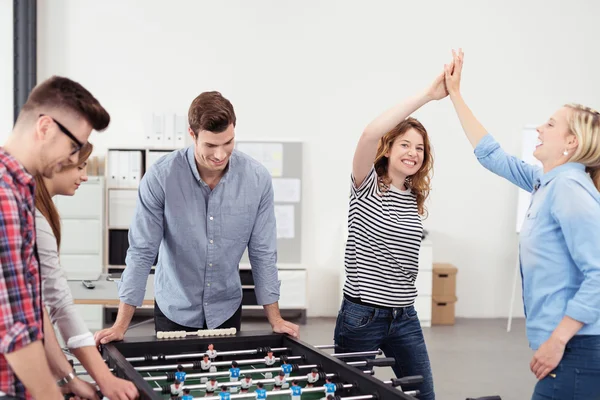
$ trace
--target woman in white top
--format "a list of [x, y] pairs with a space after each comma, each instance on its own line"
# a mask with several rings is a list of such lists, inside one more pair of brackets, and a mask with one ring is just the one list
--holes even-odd
[[[40, 175], [36, 176], [36, 191], [35, 195], [36, 213], [36, 229], [37, 243], [40, 260], [42, 281], [42, 296], [52, 322], [58, 329], [66, 345], [95, 380], [103, 394], [112, 400], [124, 400], [138, 398], [138, 391], [131, 382], [117, 378], [109, 370], [96, 347], [93, 336], [76, 310], [64, 271], [60, 265], [59, 250], [61, 238], [60, 217], [51, 198], [56, 195], [64, 195], [73, 196], [81, 183], [87, 181], [86, 165], [93, 148], [88, 142], [80, 151], [78, 165], [65, 166], [50, 179], [45, 178]], [[61, 358], [58, 354], [52, 362], [62, 365], [62, 369], [71, 367], [63, 354]]]
[[415, 283], [418, 272], [418, 260], [423, 231], [422, 217], [425, 213], [425, 201], [428, 195], [433, 159], [427, 132], [420, 122], [408, 116], [428, 102], [441, 99], [447, 96], [442, 72], [427, 89], [385, 112], [367, 126], [361, 136], [354, 154], [348, 222], [348, 237], [345, 253], [346, 280], [343, 291], [344, 297], [335, 327], [334, 340], [340, 352], [367, 351], [380, 349], [389, 357], [394, 357], [396, 362], [392, 368], [397, 377], [423, 375], [419, 399], [431, 400], [435, 398], [430, 362], [419, 320], [414, 304], [417, 294]]

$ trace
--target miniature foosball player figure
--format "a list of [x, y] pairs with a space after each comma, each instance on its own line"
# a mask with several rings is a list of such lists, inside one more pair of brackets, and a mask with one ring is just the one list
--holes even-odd
[[[203, 373], [209, 372], [210, 371], [212, 362], [209, 358], [208, 354], [204, 354], [202, 359], [200, 363], [200, 367]], [[201, 377], [201, 383], [206, 383], [207, 381], [207, 377]]]
[[[273, 351], [269, 351], [268, 350], [267, 355], [264, 360], [265, 360], [265, 364], [267, 368], [271, 367], [275, 364], [276, 360], [274, 356], [273, 355]], [[270, 371], [265, 374], [265, 378], [270, 379], [274, 376], [273, 375]]]
[[205, 388], [206, 392], [206, 396], [212, 396], [217, 388], [218, 384], [218, 383], [215, 377], [210, 377], [206, 383], [206, 387]]
[[235, 382], [237, 382], [240, 376], [240, 368], [238, 367], [238, 363], [235, 361], [233, 361], [229, 370], [230, 376], [230, 381]]
[[325, 396], [327, 399], [330, 395], [334, 397], [335, 397], [336, 386], [332, 381], [330, 377], [328, 377], [324, 380], [327, 382], [323, 385], [325, 392]]
[[[230, 380], [232, 382], [236, 382], [239, 380], [240, 374], [240, 368], [238, 367], [238, 363], [235, 361], [233, 361], [229, 370]], [[236, 393], [238, 390], [238, 386], [235, 386], [231, 387], [231, 392]]]
[[222, 387], [221, 385], [221, 391], [219, 394], [219, 396], [220, 400], [230, 400], [230, 394], [227, 386], [223, 385]]
[[244, 393], [248, 392], [249, 389], [252, 385], [252, 379], [251, 375], [247, 374], [241, 382], [241, 392]]
[[204, 354], [203, 357], [203, 358], [200, 363], [201, 369], [204, 373], [205, 372], [209, 371], [210, 368], [212, 363], [210, 359], [208, 354]]
[[186, 389], [188, 388], [184, 389], [183, 390], [183, 395], [181, 399], [182, 400], [193, 400], [193, 397], [190, 393], [190, 389]]
[[214, 361], [217, 356], [217, 352], [214, 348], [214, 346], [213, 344], [209, 344], [208, 347], [206, 354], [208, 355], [211, 361]]
[[317, 368], [313, 368], [309, 374], [307, 374], [307, 387], [313, 387], [315, 383], [319, 380], [318, 370]]
[[176, 379], [174, 383], [170, 385], [170, 391], [172, 396], [176, 396], [177, 397], [181, 395], [182, 394], [183, 386], [180, 381]]
[[280, 390], [285, 382], [285, 373], [282, 371], [280, 371], [278, 375], [274, 379], [274, 386], [273, 390]]
[[186, 376], [186, 372], [183, 371], [183, 367], [182, 365], [178, 365], [177, 368], [177, 372], [175, 372], [175, 379], [179, 381], [180, 383], [184, 383], [185, 381]]
[[289, 378], [290, 375], [292, 371], [292, 365], [287, 362], [287, 360], [283, 360], [281, 366], [281, 368], [285, 375], [286, 379]]
[[302, 389], [299, 385], [297, 380], [293, 380], [292, 382], [291, 391], [291, 400], [300, 400], [301, 398]]
[[264, 390], [264, 385], [262, 382], [258, 382], [257, 385], [257, 389], [255, 390], [256, 400], [265, 400], [267, 397], [267, 392], [265, 388]]

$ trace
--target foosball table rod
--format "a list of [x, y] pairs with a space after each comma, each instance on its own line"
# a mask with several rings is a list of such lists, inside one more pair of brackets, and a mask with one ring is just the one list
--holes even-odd
[[[215, 372], [213, 373], [209, 372], [186, 374], [186, 379], [205, 378], [212, 378], [225, 377], [231, 374], [227, 371], [222, 371], [220, 372]], [[279, 367], [274, 367], [270, 368], [262, 368], [247, 370], [240, 370], [240, 377], [248, 374], [253, 374], [271, 372], [278, 372], [282, 369]], [[150, 376], [142, 378], [147, 381], [153, 381], [166, 380], [171, 382], [175, 380], [174, 373], [167, 373], [166, 375], [156, 376]], [[307, 369], [318, 368], [318, 364], [301, 365], [293, 364], [293, 370], [298, 370]]]
[[[346, 397], [334, 396], [334, 399], [339, 400], [346, 400], [377, 399], [377, 397], [373, 395], [360, 395], [356, 396], [350, 396]], [[256, 393], [242, 393], [230, 395], [230, 399], [256, 398]], [[267, 391], [267, 399], [269, 396], [278, 395], [290, 394], [292, 393], [291, 389], [285, 389], [283, 390], [277, 390]], [[324, 387], [312, 387], [310, 388], [302, 388], [302, 393], [326, 392]], [[350, 389], [356, 387], [354, 384], [347, 383], [345, 384], [338, 383], [336, 386], [336, 390]], [[194, 400], [219, 400], [220, 396], [204, 396], [202, 397], [194, 397]], [[416, 390], [402, 392], [409, 396], [416, 396], [421, 393], [417, 390]]]
[[[180, 365], [184, 368], [201, 369], [200, 362], [197, 361], [193, 363], [173, 364], [165, 365], [134, 367], [135, 370], [139, 372], [158, 371], [171, 370], [176, 369]], [[265, 359], [249, 359], [247, 360], [237, 360], [238, 365], [260, 364], [260, 363], [264, 364]], [[230, 366], [233, 361], [218, 361], [216, 362], [212, 362], [211, 365], [216, 367], [223, 366]], [[301, 356], [288, 356], [283, 358], [287, 360], [301, 360], [305, 357]], [[282, 361], [282, 358], [274, 357], [275, 361]]]
[[[193, 353], [167, 355], [160, 354], [158, 355], [152, 355], [148, 354], [140, 357], [127, 357], [125, 361], [132, 362], [137, 362], [180, 359], [198, 358], [202, 358], [206, 353], [207, 352]], [[216, 357], [221, 356], [241, 355], [256, 354], [266, 354], [270, 351], [276, 353], [290, 351], [292, 349], [285, 347], [278, 348], [260, 347], [256, 349], [244, 350], [238, 350], [217, 352]], [[81, 366], [81, 362], [75, 361], [71, 364], [74, 366]]]
[[[393, 366], [395, 363], [395, 359], [391, 358], [379, 358], [377, 359], [361, 361], [349, 362], [347, 364], [352, 366], [361, 367], [365, 366], [369, 368], [376, 367], [384, 367]], [[220, 377], [230, 376], [228, 371], [222, 371], [220, 372], [207, 372], [188, 374], [186, 376], [186, 380], [187, 378]], [[271, 372], [277, 372], [282, 369], [279, 367], [273, 367], [271, 368], [262, 368], [240, 371], [240, 376], [251, 374]], [[144, 377], [144, 380], [149, 381], [158, 381], [165, 380], [172, 383], [175, 379], [174, 373], [171, 372], [164, 375]], [[317, 368], [320, 367], [316, 364], [308, 364], [304, 365], [292, 364], [293, 371]], [[153, 368], [151, 367], [137, 367], [140, 368]], [[177, 366], [173, 366], [172, 370], [178, 367]]]
[[[207, 353], [185, 353], [187, 354], [164, 355], [152, 356], [154, 355], [147, 355], [139, 357], [127, 357], [126, 361], [131, 362], [135, 362], [165, 360], [195, 358], [201, 358]], [[261, 348], [249, 350], [238, 350], [223, 352], [217, 352], [217, 356], [243, 355], [252, 354], [266, 354], [268, 351], [279, 352], [291, 351], [286, 347], [281, 348]], [[333, 353], [329, 356], [340, 358], [356, 357], [378, 355], [382, 354], [382, 350], [376, 350], [372, 351], [367, 351], [343, 353]]]
[[[347, 397], [335, 396], [332, 398], [335, 400], [365, 400], [376, 399], [378, 398], [374, 395], [359, 395], [355, 396], [345, 396]], [[418, 396], [420, 394], [420, 390], [414, 390], [412, 391], [407, 391], [403, 393], [407, 395], [414, 397]]]
[[[160, 355], [156, 356], [152, 355], [147, 355], [139, 357], [127, 357], [125, 361], [131, 362], [135, 362], [165, 360], [179, 359], [198, 358], [202, 358], [207, 352], [202, 352], [200, 353], [192, 353], [168, 355]], [[256, 349], [225, 351], [221, 352], [217, 351], [217, 356], [245, 355], [252, 354], [265, 354], [270, 351], [274, 352], [285, 352], [292, 349], [286, 347], [276, 348], [271, 348], [267, 347], [263, 348], [260, 347]]]
[[[184, 384], [181, 389], [188, 389], [193, 390], [206, 389], [206, 384], [202, 384], [186, 385]], [[300, 382], [309, 380], [307, 376], [291, 376], [285, 379], [288, 384], [294, 380]], [[225, 382], [219, 383], [219, 387], [223, 386], [230, 387], [234, 387], [241, 386], [242, 382], [241, 380], [239, 381], [235, 381]], [[323, 380], [327, 378], [333, 378], [339, 375], [336, 373], [327, 373], [319, 372], [319, 379]], [[265, 379], [257, 379], [253, 385], [259, 382], [266, 384], [275, 384], [275, 378], [267, 378]], [[169, 394], [171, 389], [169, 384], [169, 386], [160, 387], [154, 388], [154, 391], [161, 392], [164, 394]], [[363, 371], [367, 374], [372, 374], [372, 371]], [[281, 393], [281, 391], [277, 389], [277, 393]], [[322, 386], [320, 390], [323, 390]]]
[[[269, 396], [278, 395], [290, 394], [292, 393], [291, 389], [283, 389], [277, 390], [267, 391], [267, 399]], [[234, 394], [230, 395], [230, 399], [255, 398], [257, 393], [248, 393]], [[303, 388], [301, 393], [325, 392], [325, 387], [313, 387], [311, 388]], [[205, 396], [201, 397], [194, 397], [194, 400], [218, 400], [221, 398], [218, 396]], [[353, 384], [345, 384], [337, 383], [337, 390], [354, 388], [356, 386]]]
[[[185, 368], [201, 369], [199, 361], [194, 363], [175, 364], [139, 367], [134, 367], [135, 370], [139, 372], [160, 371], [176, 369], [180, 365]], [[332, 357], [343, 358], [367, 356], [379, 355], [382, 353], [380, 349], [375, 351], [370, 351], [364, 352], [331, 354]], [[264, 359], [250, 359], [246, 360], [235, 360], [240, 365], [244, 365], [264, 363]], [[292, 360], [299, 360], [305, 358], [302, 356], [283, 356], [281, 357], [274, 357], [275, 361]], [[226, 366], [230, 365], [232, 361], [218, 361], [211, 363], [211, 366]], [[372, 361], [378, 359], [373, 359]]]

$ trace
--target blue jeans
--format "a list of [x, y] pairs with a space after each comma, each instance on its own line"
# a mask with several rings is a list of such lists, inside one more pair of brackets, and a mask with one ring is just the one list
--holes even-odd
[[396, 362], [392, 368], [397, 378], [415, 375], [422, 375], [424, 379], [423, 383], [417, 388], [421, 394], [417, 397], [422, 400], [435, 400], [431, 368], [428, 354], [417, 313], [413, 306], [389, 309], [361, 305], [344, 299], [338, 314], [334, 335], [334, 341], [337, 347], [335, 352], [347, 352], [368, 351], [381, 349], [387, 357], [393, 357]]
[[586, 336], [574, 336], [567, 344], [565, 352], [562, 359], [557, 367], [552, 373], [555, 377], [549, 375], [536, 384], [532, 400], [600, 400], [600, 335]]

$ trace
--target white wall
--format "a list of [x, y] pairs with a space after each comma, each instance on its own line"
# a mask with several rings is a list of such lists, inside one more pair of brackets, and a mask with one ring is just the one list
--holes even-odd
[[[483, 2], [474, 0], [426, 2], [372, 1], [367, 2], [266, 0], [217, 2], [211, 1], [56, 0], [39, 3], [39, 80], [59, 73], [83, 82], [107, 107], [114, 118], [110, 130], [92, 138], [100, 151], [110, 146], [141, 145], [146, 120], [151, 110], [186, 112], [191, 100], [202, 91], [218, 89], [235, 104], [238, 119], [237, 138], [302, 139], [306, 144], [304, 179], [303, 260], [309, 271], [311, 316], [334, 315], [338, 307], [337, 277], [341, 270], [339, 232], [346, 216], [351, 156], [363, 127], [381, 111], [427, 85], [449, 60], [451, 47], [465, 48], [464, 95], [477, 116], [510, 152], [518, 152], [522, 125], [544, 121], [559, 105], [572, 100], [599, 107], [596, 90], [600, 85], [600, 54], [597, 50], [597, 25], [600, 3], [582, 0], [567, 3], [557, 0]], [[469, 317], [498, 317], [507, 315], [516, 253], [515, 217], [518, 190], [479, 167], [447, 99], [427, 106], [416, 114], [431, 134], [436, 156], [435, 172], [426, 228], [432, 232], [435, 262], [450, 262], [459, 267], [457, 315]]]
[[13, 125], [13, 4], [12, 0], [0, 0], [0, 146], [3, 145]]

